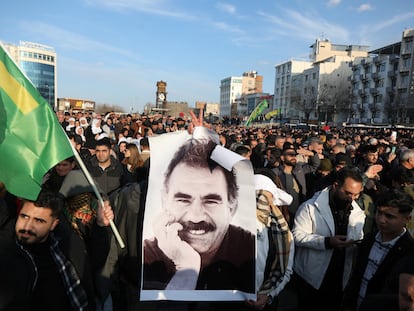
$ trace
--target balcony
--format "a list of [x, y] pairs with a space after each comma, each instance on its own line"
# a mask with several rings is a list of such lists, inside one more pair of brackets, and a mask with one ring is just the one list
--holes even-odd
[[393, 70], [389, 71], [388, 70], [387, 76], [390, 78], [395, 78], [396, 76], [396, 72]]
[[370, 93], [373, 94], [378, 94], [379, 92], [377, 88], [370, 88]]
[[390, 55], [389, 59], [390, 63], [392, 63], [396, 61], [398, 61], [399, 57], [399, 55], [395, 54], [391, 54], [393, 55]]
[[408, 48], [401, 50], [401, 55], [404, 56], [408, 56], [412, 54], [412, 49], [406, 49]]
[[407, 67], [400, 67], [399, 70], [402, 75], [405, 75], [409, 73], [410, 69]]
[[373, 62], [377, 65], [381, 63], [381, 58], [378, 56], [377, 56], [373, 58]]
[[387, 93], [392, 94], [394, 93], [395, 89], [394, 87], [387, 87], [386, 90]]
[[361, 74], [360, 76], [360, 80], [365, 81], [367, 80], [367, 76], [365, 74]]
[[369, 110], [372, 111], [377, 111], [379, 107], [378, 108], [378, 104], [372, 103], [371, 102], [368, 106]]
[[377, 80], [380, 79], [380, 76], [378, 72], [373, 72], [371, 75], [371, 76], [373, 80]]

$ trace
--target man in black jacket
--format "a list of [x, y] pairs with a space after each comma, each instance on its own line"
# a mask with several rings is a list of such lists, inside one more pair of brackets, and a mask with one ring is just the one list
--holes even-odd
[[306, 184], [306, 175], [315, 172], [318, 168], [320, 164], [320, 159], [316, 151], [313, 156], [309, 158], [309, 163], [298, 163], [296, 159], [297, 153], [295, 146], [288, 142], [284, 144], [281, 159], [281, 164], [272, 170], [280, 179], [283, 185], [284, 190], [293, 197], [293, 202], [289, 206], [289, 216], [288, 222], [290, 227], [292, 227], [295, 215], [298, 208], [308, 197], [308, 192]]
[[397, 283], [392, 278], [394, 274], [392, 270], [396, 263], [402, 258], [414, 252], [414, 240], [408, 232], [405, 227], [410, 219], [410, 215], [414, 203], [411, 198], [406, 194], [397, 190], [392, 190], [380, 196], [377, 202], [376, 223], [379, 231], [377, 234], [367, 235], [362, 242], [359, 248], [356, 262], [356, 266], [349, 284], [346, 289], [343, 310], [354, 310], [363, 304], [365, 299], [369, 299], [370, 295], [382, 294], [387, 287], [388, 294], [398, 294], [398, 288], [391, 289], [395, 293], [389, 293], [391, 283]]
[[106, 137], [96, 141], [95, 154], [89, 161], [86, 165], [87, 165], [88, 170], [95, 180], [104, 194], [110, 195], [112, 192], [121, 187], [121, 180], [123, 172], [122, 167], [120, 163], [116, 158], [111, 155], [111, 144], [109, 138]]
[[113, 217], [112, 209], [107, 205], [105, 209], [98, 207], [97, 215], [92, 244], [94, 249], [100, 251], [94, 254], [86, 252], [86, 245], [67, 224], [64, 218], [59, 218], [62, 210], [63, 199], [54, 193], [47, 191], [42, 191], [36, 201], [24, 201], [15, 224], [15, 232], [14, 236], [3, 235], [0, 240], [0, 310], [94, 310], [95, 298], [92, 273], [94, 266], [94, 259], [106, 255], [107, 251], [108, 232], [106, 228]]

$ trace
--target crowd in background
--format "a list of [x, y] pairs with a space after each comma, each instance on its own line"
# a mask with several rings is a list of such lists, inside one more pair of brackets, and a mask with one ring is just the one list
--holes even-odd
[[[339, 172], [344, 168], [351, 168], [360, 174], [363, 181], [363, 191], [354, 198], [365, 214], [364, 234], [374, 233], [378, 231], [375, 217], [378, 199], [392, 190], [397, 189], [414, 199], [414, 132], [406, 129], [376, 128], [342, 128], [316, 127], [301, 129], [288, 126], [260, 125], [248, 127], [230, 122], [218, 123], [207, 125], [219, 135], [221, 145], [250, 160], [255, 174], [261, 174], [270, 178], [276, 186], [292, 196], [292, 204], [279, 207], [290, 229], [294, 230], [296, 215], [301, 205], [327, 187], [331, 187], [337, 180]], [[137, 303], [136, 291], [139, 286], [140, 253], [141, 243], [138, 233], [142, 226], [143, 207], [145, 203], [151, 156], [149, 137], [177, 131], [186, 131], [191, 121], [186, 116], [174, 117], [158, 114], [122, 115], [111, 112], [100, 114], [83, 112], [71, 113], [57, 112], [57, 118], [104, 194], [110, 201], [117, 220], [117, 213], [128, 213], [119, 205], [136, 206], [136, 221], [126, 227], [124, 234], [130, 237], [127, 254], [113, 246], [105, 263], [100, 264], [101, 269], [107, 269], [110, 276], [107, 286], [96, 290], [100, 301], [97, 306], [103, 309], [126, 310]], [[57, 193], [61, 189], [70, 173], [79, 167], [73, 157], [59, 163], [45, 175], [44, 188]], [[76, 218], [80, 212], [84, 220], [95, 215], [93, 210], [87, 207], [79, 211], [79, 207], [86, 199], [90, 206], [93, 199], [77, 194], [70, 198], [70, 207], [78, 212], [69, 218], [75, 230], [84, 231], [77, 225]], [[9, 211], [15, 203], [8, 194], [6, 199]], [[409, 233], [414, 234], [414, 223], [410, 221], [406, 226]], [[122, 219], [118, 217], [118, 224], [132, 215], [124, 215]], [[110, 257], [117, 258], [116, 266], [110, 262]], [[90, 222], [84, 221], [87, 231]]]

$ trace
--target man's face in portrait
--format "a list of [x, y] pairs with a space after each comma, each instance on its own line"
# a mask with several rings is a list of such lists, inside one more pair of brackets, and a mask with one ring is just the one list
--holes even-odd
[[180, 163], [175, 167], [170, 176], [167, 187], [163, 192], [163, 196], [162, 201], [164, 210], [176, 219], [174, 220], [183, 226], [183, 230], [179, 231], [180, 238], [185, 241], [200, 254], [210, 254], [215, 252], [220, 246], [236, 208], [236, 202], [229, 200], [227, 183], [223, 172], [221, 168], [217, 167], [211, 171], [207, 168], [196, 168]]

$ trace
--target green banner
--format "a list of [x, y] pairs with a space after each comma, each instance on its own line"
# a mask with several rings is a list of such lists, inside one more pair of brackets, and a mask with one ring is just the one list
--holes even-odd
[[9, 192], [19, 197], [31, 200], [35, 200], [39, 194], [43, 177], [48, 170], [59, 162], [73, 155], [72, 149], [65, 133], [58, 121], [54, 112], [47, 102], [6, 52], [0, 44], [0, 181], [4, 183]]
[[268, 120], [274, 116], [278, 115], [280, 113], [280, 109], [278, 109], [280, 108], [276, 109], [267, 113], [265, 116], [265, 119]]
[[249, 126], [251, 123], [252, 122], [257, 119], [264, 110], [268, 108], [268, 103], [266, 99], [263, 99], [262, 102], [260, 102], [252, 112], [245, 124], [247, 126]]

